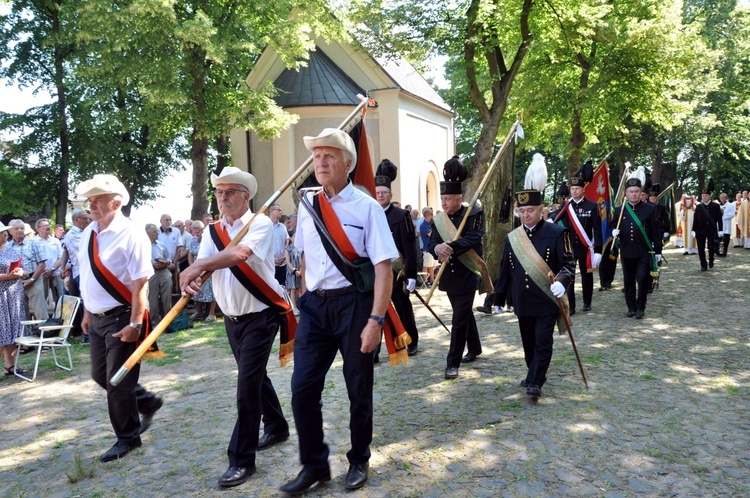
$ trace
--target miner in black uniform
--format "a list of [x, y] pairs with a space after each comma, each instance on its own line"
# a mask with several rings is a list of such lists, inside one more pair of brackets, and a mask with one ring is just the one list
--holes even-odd
[[620, 240], [620, 253], [622, 266], [625, 297], [628, 310], [627, 316], [642, 319], [645, 313], [649, 284], [649, 273], [657, 270], [656, 264], [661, 261], [662, 241], [662, 233], [654, 214], [654, 205], [641, 201], [642, 183], [639, 178], [632, 177], [626, 181], [626, 194], [627, 200], [615, 210], [611, 224], [616, 227], [620, 216], [620, 211], [625, 209], [618, 228], [613, 228], [612, 235], [616, 238], [621, 235]]
[[[654, 206], [654, 216], [657, 224], [662, 235], [662, 243], [665, 244], [668, 240], [670, 235], [671, 225], [667, 208], [658, 202], [658, 196], [661, 191], [661, 187], [659, 183], [654, 183], [650, 188], [648, 202]], [[651, 293], [653, 289], [653, 278], [649, 273], [649, 280], [647, 284], [648, 292]]]
[[[375, 179], [376, 191], [376, 201], [384, 209], [391, 233], [399, 253], [400, 258], [392, 263], [393, 271], [393, 289], [391, 295], [391, 300], [398, 315], [406, 331], [411, 338], [411, 342], [407, 347], [407, 352], [409, 356], [417, 355], [418, 345], [418, 332], [415, 320], [412, 304], [409, 298], [409, 293], [413, 292], [416, 286], [418, 258], [418, 244], [410, 212], [395, 206], [391, 203], [392, 197], [391, 184], [397, 175], [397, 167], [389, 159], [384, 159], [377, 168]], [[376, 350], [375, 358], [378, 358], [380, 346]]]
[[[462, 361], [469, 362], [474, 361], [482, 352], [477, 326], [472, 310], [473, 301], [478, 287], [481, 293], [491, 288], [491, 282], [487, 285], [489, 278], [482, 257], [483, 251], [482, 240], [485, 230], [485, 214], [480, 208], [473, 208], [460, 237], [454, 241], [455, 233], [461, 222], [468, 207], [462, 205], [461, 182], [467, 178], [466, 169], [456, 155], [444, 164], [444, 181], [440, 183], [442, 212], [435, 216], [432, 221], [429, 250], [442, 264], [447, 265], [439, 282], [439, 289], [446, 292], [453, 310], [450, 348], [447, 357], [446, 379], [456, 379]], [[468, 353], [462, 358], [464, 348], [468, 342]]]
[[[570, 190], [572, 197], [561, 209], [562, 213], [559, 219], [569, 231], [573, 250], [574, 262], [579, 267], [581, 276], [583, 293], [583, 311], [591, 311], [593, 291], [593, 269], [599, 266], [602, 258], [602, 243], [601, 220], [598, 207], [596, 203], [584, 197], [585, 182], [583, 178], [573, 177], [570, 181]], [[570, 314], [574, 315], [576, 310], [575, 285], [575, 274], [567, 291], [570, 307]]]
[[[527, 394], [536, 397], [541, 396], [541, 388], [546, 380], [546, 374], [552, 357], [554, 328], [561, 316], [558, 299], [565, 297], [566, 288], [573, 282], [575, 268], [568, 229], [558, 224], [543, 222], [542, 217], [542, 196], [539, 190], [525, 190], [516, 193], [522, 225], [506, 236], [500, 271], [500, 278], [496, 291], [502, 293], [510, 292], [513, 297], [515, 313], [518, 317], [519, 325], [528, 373], [520, 385], [527, 388]], [[555, 277], [554, 283], [549, 279], [550, 271]]]
[[[694, 214], [692, 231], [697, 242], [701, 267], [701, 271], [705, 271], [709, 268], [713, 268], [716, 245], [715, 240], [719, 238], [723, 235], [722, 228], [722, 216], [720, 206], [711, 200], [711, 189], [709, 188], [702, 193], [702, 200], [697, 206]], [[706, 256], [706, 244], [708, 247], [709, 258], [707, 263]]]

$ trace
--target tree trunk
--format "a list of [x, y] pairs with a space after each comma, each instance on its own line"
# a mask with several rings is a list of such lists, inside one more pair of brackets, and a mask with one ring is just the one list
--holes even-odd
[[[225, 135], [221, 135], [216, 139], [217, 161], [216, 168], [214, 174], [219, 175], [225, 167], [231, 165], [231, 157], [229, 153], [229, 136]], [[212, 197], [210, 204], [210, 212], [218, 213], [218, 208], [215, 197]], [[251, 210], [252, 208], [252, 204], [253, 200], [251, 200]]]
[[585, 93], [588, 87], [591, 67], [588, 61], [594, 59], [596, 52], [596, 44], [595, 41], [592, 45], [588, 59], [581, 53], [576, 54], [577, 63], [581, 70], [581, 74], [579, 80], [579, 88], [573, 115], [571, 131], [571, 137], [569, 142], [570, 148], [570, 152], [567, 159], [567, 168], [568, 178], [575, 176], [581, 167], [581, 159], [583, 146], [585, 145], [586, 137], [582, 127], [582, 116], [585, 105]]
[[[54, 48], [54, 74], [57, 96], [57, 118], [59, 122], [60, 157], [60, 169], [55, 211], [55, 223], [65, 224], [68, 207], [68, 197], [69, 169], [71, 161], [69, 135], [67, 123], [67, 111], [64, 62], [66, 55], [66, 49], [57, 41]], [[52, 22], [52, 30], [56, 38], [61, 37], [61, 30], [59, 10], [61, 1], [56, 1], [56, 7], [49, 10]]]
[[208, 180], [207, 167], [208, 138], [200, 137], [196, 131], [193, 131], [191, 138], [191, 156], [193, 171], [192, 177], [193, 183], [191, 189], [193, 196], [193, 202], [191, 210], [191, 218], [200, 220], [208, 212], [207, 185]]

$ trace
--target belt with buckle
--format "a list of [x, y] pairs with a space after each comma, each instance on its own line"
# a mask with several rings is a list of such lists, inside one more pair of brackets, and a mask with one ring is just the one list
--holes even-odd
[[122, 314], [131, 310], [131, 305], [122, 305], [108, 310], [100, 313], [93, 312], [91, 313], [99, 317], [104, 317], [117, 315]]
[[354, 293], [358, 290], [354, 285], [348, 287], [333, 289], [318, 289], [311, 291], [314, 294], [321, 297], [336, 297]]

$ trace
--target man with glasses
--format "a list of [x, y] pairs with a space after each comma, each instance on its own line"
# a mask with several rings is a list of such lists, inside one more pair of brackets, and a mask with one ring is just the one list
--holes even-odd
[[27, 304], [26, 308], [27, 318], [31, 318], [32, 314], [36, 320], [45, 320], [49, 317], [47, 304], [44, 292], [43, 273], [46, 267], [47, 256], [46, 251], [37, 241], [26, 237], [24, 221], [17, 219], [9, 223], [10, 228], [9, 233], [13, 239], [11, 245], [23, 256], [21, 265], [24, 271], [23, 277], [24, 281], [23, 286]]
[[[73, 225], [63, 239], [63, 254], [54, 266], [61, 270], [64, 275], [69, 272], [68, 287], [68, 294], [78, 297], [80, 297], [80, 269], [78, 259], [78, 255], [81, 237], [83, 231], [91, 221], [89, 213], [81, 208], [72, 212], [72, 219]], [[82, 333], [81, 324], [85, 303], [82, 302], [70, 333], [75, 336]], [[89, 339], [88, 334], [84, 335], [83, 343], [88, 345]]]
[[39, 244], [43, 247], [47, 255], [46, 265], [43, 274], [44, 293], [45, 299], [48, 295], [50, 290], [52, 290], [53, 299], [56, 304], [59, 298], [64, 294], [64, 287], [60, 270], [56, 263], [62, 255], [62, 243], [55, 237], [51, 233], [51, 226], [49, 220], [45, 218], [39, 218], [35, 224], [36, 230], [39, 236], [37, 240]]

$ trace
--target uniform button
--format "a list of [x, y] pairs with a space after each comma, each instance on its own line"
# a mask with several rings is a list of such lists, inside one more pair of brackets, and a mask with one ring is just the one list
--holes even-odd
[[526, 285], [526, 288], [529, 289], [529, 285]]

